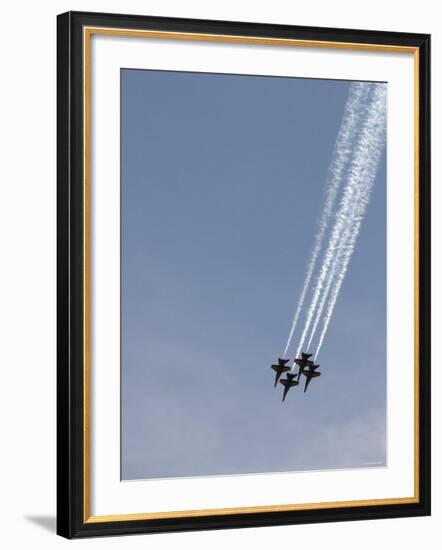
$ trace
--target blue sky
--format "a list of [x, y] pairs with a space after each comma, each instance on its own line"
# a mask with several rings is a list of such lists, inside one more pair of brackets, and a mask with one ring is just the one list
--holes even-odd
[[308, 392], [291, 391], [283, 404], [280, 388], [274, 390], [271, 366], [284, 347], [313, 241], [327, 172], [348, 93], [349, 82], [304, 79], [131, 70], [122, 70], [122, 479], [212, 475], [359, 467], [385, 464], [386, 336], [386, 166], [383, 158], [363, 227], [319, 359], [322, 377], [311, 382]]

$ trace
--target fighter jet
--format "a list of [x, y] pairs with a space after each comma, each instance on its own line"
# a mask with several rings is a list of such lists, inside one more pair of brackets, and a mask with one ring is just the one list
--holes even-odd
[[289, 359], [283, 359], [279, 358], [278, 360], [278, 364], [272, 364], [271, 367], [275, 372], [276, 373], [274, 387], [276, 387], [279, 380], [282, 374], [291, 370], [291, 367], [286, 365], [289, 361]]
[[304, 389], [304, 393], [305, 393], [310, 382], [314, 377], [318, 377], [322, 374], [320, 372], [315, 370], [321, 365], [317, 365], [313, 364], [301, 370], [302, 374], [306, 377], [306, 381]]
[[302, 357], [300, 358], [295, 358], [293, 362], [299, 366], [298, 377], [299, 378], [302, 371], [304, 369], [313, 365], [313, 360], [312, 362], [309, 358], [313, 355], [312, 354], [302, 353]]
[[287, 373], [286, 378], [279, 381], [283, 386], [284, 384], [284, 389], [282, 401], [284, 402], [285, 399], [287, 394], [291, 387], [297, 386], [300, 382], [297, 380], [293, 380], [298, 376], [295, 374], [291, 373]]

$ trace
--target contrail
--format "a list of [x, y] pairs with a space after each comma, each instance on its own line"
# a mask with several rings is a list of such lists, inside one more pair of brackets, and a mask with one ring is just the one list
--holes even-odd
[[328, 173], [322, 211], [318, 223], [318, 229], [307, 268], [304, 284], [301, 292], [287, 341], [282, 356], [285, 357], [290, 346], [305, 299], [306, 295], [317, 261], [322, 245], [323, 240], [344, 173], [352, 152], [351, 145], [360, 123], [361, 115], [361, 107], [364, 103], [370, 90], [369, 83], [350, 83], [348, 96], [340, 128], [336, 140]]
[[[372, 152], [369, 148], [373, 138], [380, 109], [381, 107], [385, 112], [385, 86], [381, 84], [372, 84], [370, 88], [374, 91], [373, 97], [366, 111], [367, 115], [355, 150], [346, 186], [341, 201], [340, 207], [336, 215], [336, 219], [314, 291], [311, 304], [307, 314], [305, 325], [297, 351], [299, 356], [316, 310], [314, 329], [310, 335], [309, 344], [312, 340], [322, 312], [328, 292], [333, 281], [336, 270], [339, 265], [339, 258], [345, 245], [346, 232], [350, 231], [349, 225], [353, 217], [359, 196], [362, 191], [360, 187], [364, 182], [364, 172]], [[316, 309], [322, 292], [322, 299], [318, 310]]]
[[310, 347], [323, 312], [324, 307], [333, 282], [335, 278], [336, 269], [337, 269], [341, 252], [341, 248], [339, 245], [336, 249], [336, 253], [330, 270], [328, 274], [326, 283], [321, 298], [319, 305], [316, 310], [315, 318], [308, 342], [306, 347], [307, 351]]
[[348, 268], [369, 202], [379, 162], [384, 148], [386, 135], [386, 85], [377, 83], [370, 109], [369, 119], [370, 123], [364, 129], [361, 139], [365, 147], [365, 154], [357, 155], [350, 178], [360, 181], [360, 191], [354, 206], [352, 219], [349, 223], [345, 240], [339, 253], [338, 268], [329, 299], [321, 333], [315, 355], [315, 360], [319, 353], [331, 319], [338, 296]]
[[[342, 258], [349, 246], [347, 242], [352, 229], [360, 198], [364, 191], [364, 183], [359, 183], [356, 194], [352, 197], [352, 207], [346, 219], [339, 245], [335, 249], [330, 251], [332, 255], [334, 254], [333, 262], [327, 274], [327, 279], [321, 297], [319, 304], [316, 309], [316, 315], [307, 345], [307, 349], [309, 349], [315, 334], [333, 283], [335, 282], [335, 277], [338, 270], [342, 269]], [[374, 104], [376, 97], [373, 97], [373, 102], [367, 116], [366, 126], [361, 136], [361, 142], [367, 144], [368, 139], [375, 134], [375, 130], [369, 128], [375, 123]], [[350, 179], [349, 184], [352, 184], [351, 179], [356, 174], [359, 182], [364, 177], [364, 173], [357, 172], [357, 167], [364, 169], [366, 161], [356, 154], [352, 162], [352, 166], [350, 172]], [[366, 155], [370, 153], [370, 146], [366, 145], [365, 152]], [[364, 132], [374, 132], [371, 134], [364, 134]], [[361, 148], [357, 150], [360, 152]]]
[[316, 313], [315, 318], [306, 349], [309, 349], [315, 334], [325, 306], [328, 297], [336, 276], [337, 271], [339, 272], [342, 266], [342, 259], [343, 255], [348, 248], [347, 242], [354, 223], [354, 219], [356, 210], [361, 193], [361, 189], [360, 188], [353, 199], [353, 208], [348, 217], [347, 223], [343, 230], [341, 238], [341, 243], [336, 248], [334, 252], [334, 257], [332, 265], [328, 272], [324, 290], [322, 290], [320, 302], [316, 309]]
[[[335, 216], [336, 218], [322, 264], [313, 293], [311, 303], [306, 316], [306, 320], [296, 354], [298, 356], [303, 346], [312, 322], [314, 314], [318, 305], [322, 290], [330, 272], [331, 266], [336, 254], [336, 250], [341, 243], [342, 234], [348, 222], [350, 213], [354, 204], [355, 196], [357, 192], [358, 180], [353, 177], [351, 173], [354, 168], [355, 162], [355, 158], [359, 158], [365, 154], [366, 147], [362, 136], [370, 133], [370, 105], [373, 103], [369, 103], [369, 107], [363, 104], [360, 115], [365, 117], [356, 149], [352, 148], [353, 158], [348, 179], [341, 198], [340, 206]], [[372, 91], [375, 85], [371, 84], [366, 84]]]

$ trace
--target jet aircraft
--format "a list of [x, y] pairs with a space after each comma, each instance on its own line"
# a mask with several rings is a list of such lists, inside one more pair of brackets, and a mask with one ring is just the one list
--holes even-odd
[[310, 360], [311, 354], [303, 353], [302, 351], [301, 358], [295, 358], [293, 362], [299, 366], [298, 377], [301, 373], [303, 369], [307, 367], [311, 367], [314, 363]]
[[314, 377], [318, 377], [322, 374], [320, 372], [315, 370], [321, 365], [317, 365], [313, 364], [301, 370], [301, 373], [305, 375], [306, 377], [306, 381], [304, 389], [304, 393], [305, 393], [309, 384]]
[[291, 366], [286, 366], [289, 361], [289, 359], [283, 359], [279, 358], [278, 360], [278, 364], [272, 364], [271, 367], [275, 372], [275, 380], [274, 387], [276, 387], [279, 380], [282, 374], [291, 370]]
[[282, 401], [284, 402], [285, 399], [287, 394], [291, 387], [297, 386], [299, 383], [299, 381], [294, 379], [298, 376], [296, 374], [290, 373], [288, 372], [285, 379], [281, 379], [279, 382], [284, 386], [284, 389]]

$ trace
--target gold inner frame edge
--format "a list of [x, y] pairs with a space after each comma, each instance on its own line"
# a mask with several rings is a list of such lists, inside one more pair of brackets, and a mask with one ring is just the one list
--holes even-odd
[[[84, 218], [84, 271], [83, 275], [84, 289], [84, 364], [83, 368], [84, 380], [84, 404], [83, 409], [84, 431], [84, 488], [83, 510], [84, 523], [94, 523], [211, 516], [220, 515], [291, 511], [330, 509], [364, 506], [377, 506], [399, 504], [407, 504], [419, 502], [419, 306], [419, 49], [415, 47], [391, 45], [272, 38], [268, 37], [250, 37], [231, 35], [123, 29], [103, 27], [83, 27], [83, 76], [84, 110], [83, 114], [84, 130], [83, 140], [84, 196], [83, 202]], [[90, 305], [90, 132], [90, 41], [93, 34], [132, 37], [222, 42], [246, 43], [264, 45], [323, 48], [401, 53], [413, 53], [414, 69], [414, 495], [410, 497], [277, 505], [225, 508], [92, 516], [90, 510], [91, 493], [90, 488]]]

